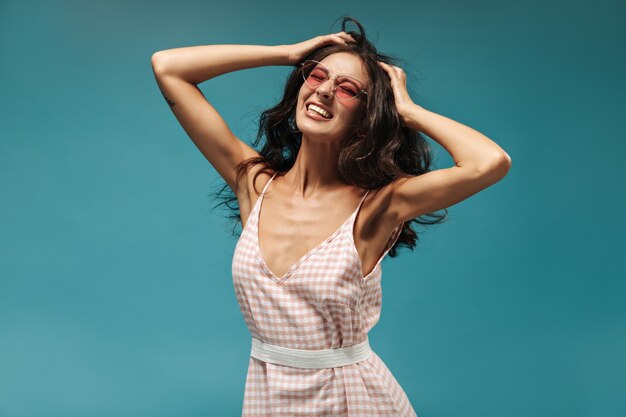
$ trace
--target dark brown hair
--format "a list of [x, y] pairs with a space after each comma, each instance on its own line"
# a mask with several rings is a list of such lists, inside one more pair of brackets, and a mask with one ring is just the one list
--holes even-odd
[[[420, 132], [404, 126], [396, 110], [393, 92], [388, 75], [379, 65], [378, 60], [395, 66], [397, 59], [377, 51], [375, 47], [366, 37], [364, 27], [357, 20], [347, 16], [342, 19], [342, 31], [351, 34], [357, 43], [324, 45], [301, 60], [320, 60], [336, 52], [350, 52], [361, 59], [369, 77], [364, 119], [353, 129], [352, 134], [342, 139], [342, 149], [339, 156], [338, 171], [346, 183], [366, 189], [375, 189], [388, 184], [399, 177], [417, 176], [431, 171], [432, 156], [430, 148]], [[299, 62], [288, 76], [282, 98], [277, 105], [262, 112], [256, 140], [251, 143], [255, 148], [263, 138], [265, 142], [257, 157], [246, 159], [236, 166], [236, 185], [252, 165], [264, 164], [254, 177], [261, 172], [283, 175], [294, 165], [301, 144], [301, 134], [294, 123], [298, 94], [303, 82]], [[395, 257], [397, 246], [416, 247], [417, 235], [409, 223], [418, 223], [424, 226], [442, 222], [447, 218], [447, 208], [442, 215], [435, 212], [407, 221], [394, 247], [389, 251], [389, 257]], [[228, 217], [234, 221], [234, 227], [242, 223], [236, 196], [227, 183], [218, 192], [218, 197], [224, 200], [215, 207], [225, 204], [232, 213]], [[358, 27], [359, 32], [346, 31], [346, 22], [353, 22]], [[226, 192], [226, 197], [219, 197], [219, 194]]]

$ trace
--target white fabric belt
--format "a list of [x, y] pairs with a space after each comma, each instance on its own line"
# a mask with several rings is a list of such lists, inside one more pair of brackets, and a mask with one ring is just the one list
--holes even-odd
[[266, 362], [300, 368], [313, 368], [317, 369], [339, 367], [348, 365], [363, 361], [368, 359], [372, 352], [370, 347], [368, 338], [358, 344], [346, 347], [332, 349], [314, 350], [309, 350], [295, 349], [278, 346], [265, 343], [256, 338], [252, 337], [251, 356]]

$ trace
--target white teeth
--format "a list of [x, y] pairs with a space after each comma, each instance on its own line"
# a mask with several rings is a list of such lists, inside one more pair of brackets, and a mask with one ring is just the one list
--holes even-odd
[[314, 111], [320, 114], [324, 117], [328, 119], [332, 118], [331, 117], [330, 113], [329, 113], [325, 110], [313, 104], [310, 104], [308, 108], [309, 109]]

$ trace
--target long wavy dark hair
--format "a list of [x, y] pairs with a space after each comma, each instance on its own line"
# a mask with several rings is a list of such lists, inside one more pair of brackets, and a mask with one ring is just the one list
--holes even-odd
[[[356, 20], [346, 15], [341, 22], [342, 30], [351, 35], [357, 42], [346, 45], [333, 44], [318, 48], [302, 59], [320, 61], [333, 53], [342, 52], [352, 53], [361, 59], [367, 71], [370, 80], [367, 93], [365, 115], [352, 130], [352, 134], [342, 139], [338, 165], [339, 172], [345, 182], [365, 189], [375, 189], [388, 184], [400, 177], [417, 176], [431, 171], [432, 156], [430, 148], [420, 132], [404, 126], [396, 109], [393, 92], [388, 74], [379, 66], [378, 60], [395, 66], [397, 60], [391, 56], [378, 52], [375, 47], [366, 37], [364, 27]], [[301, 143], [302, 137], [295, 124], [295, 115], [299, 91], [304, 81], [299, 62], [288, 77], [282, 98], [277, 105], [261, 113], [258, 134], [252, 145], [256, 148], [261, 140], [265, 138], [265, 143], [259, 152], [260, 156], [247, 159], [237, 165], [235, 183], [239, 185], [240, 177], [248, 172], [248, 168], [257, 164], [264, 164], [255, 176], [262, 172], [283, 175], [294, 165]], [[443, 209], [444, 214], [428, 213], [405, 222], [401, 233], [395, 245], [389, 252], [390, 257], [397, 257], [397, 246], [405, 246], [413, 250], [419, 237], [409, 223], [428, 225], [443, 222], [447, 217], [447, 209]], [[218, 199], [224, 200], [215, 206], [226, 205], [231, 213], [228, 217], [234, 222], [233, 229], [242, 222], [237, 199], [229, 185], [225, 184], [217, 194]], [[360, 32], [346, 31], [347, 22], [354, 22]]]

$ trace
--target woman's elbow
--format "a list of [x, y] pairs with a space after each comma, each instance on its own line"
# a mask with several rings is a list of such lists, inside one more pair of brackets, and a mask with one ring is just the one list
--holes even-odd
[[152, 68], [155, 73], [158, 73], [163, 71], [163, 61], [164, 61], [162, 52], [161, 51], [157, 51], [152, 54], [151, 59], [151, 64]]
[[511, 157], [505, 152], [503, 151], [499, 153], [495, 157], [491, 158], [489, 163], [483, 164], [481, 169], [478, 170], [478, 175], [483, 178], [487, 177], [491, 179], [489, 180], [494, 183], [500, 180], [505, 177], [510, 169], [511, 165]]
[[491, 169], [492, 174], [499, 180], [505, 177], [508, 173], [510, 169], [512, 164], [512, 160], [510, 156], [506, 152], [502, 151], [502, 153], [496, 158], [494, 163]]

